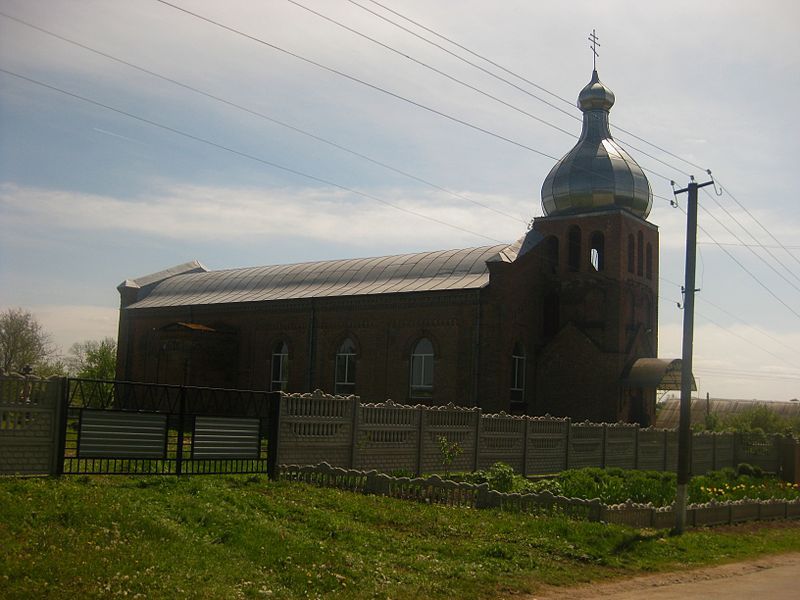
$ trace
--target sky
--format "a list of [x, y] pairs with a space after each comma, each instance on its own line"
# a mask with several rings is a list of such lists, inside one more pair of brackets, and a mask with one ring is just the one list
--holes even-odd
[[[486, 1], [358, 0], [173, 1], [0, 0], [0, 309], [20, 306], [33, 312], [64, 352], [75, 342], [117, 335], [118, 283], [194, 259], [216, 269], [471, 247], [518, 239], [541, 210], [540, 185], [557, 160], [572, 148], [581, 130], [575, 100], [593, 71], [588, 35], [597, 30], [599, 77], [617, 96], [610, 116], [612, 132], [646, 171], [656, 198], [649, 218], [660, 230], [659, 357], [680, 357], [685, 239], [685, 194], [673, 208], [671, 181], [684, 188], [691, 174], [703, 183], [710, 168], [718, 185], [701, 191], [694, 368], [700, 396], [785, 400], [800, 397], [800, 209], [797, 199], [797, 100], [800, 96], [800, 6], [792, 0], [738, 1]], [[449, 53], [390, 22], [443, 46]]]

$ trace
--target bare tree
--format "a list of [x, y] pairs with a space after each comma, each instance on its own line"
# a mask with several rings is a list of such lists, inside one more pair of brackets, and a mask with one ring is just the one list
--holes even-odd
[[53, 368], [60, 365], [56, 349], [49, 335], [30, 312], [21, 308], [11, 308], [0, 313], [0, 367], [4, 373], [20, 371], [27, 365], [32, 366], [36, 372], [44, 371], [47, 375], [52, 374]]

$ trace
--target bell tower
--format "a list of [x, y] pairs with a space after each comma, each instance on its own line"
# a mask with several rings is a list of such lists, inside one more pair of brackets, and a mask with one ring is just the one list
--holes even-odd
[[542, 184], [541, 197], [544, 216], [534, 220], [533, 230], [542, 236], [553, 270], [542, 311], [542, 330], [546, 338], [539, 367], [543, 371], [537, 395], [549, 405], [539, 409], [568, 416], [587, 416], [594, 420], [648, 422], [640, 403], [622, 383], [623, 376], [637, 359], [657, 356], [658, 228], [646, 220], [652, 207], [652, 192], [645, 174], [633, 158], [613, 139], [609, 126], [609, 113], [616, 100], [613, 92], [601, 82], [595, 68], [588, 84], [580, 92], [577, 105], [584, 114], [580, 140], [552, 169]]

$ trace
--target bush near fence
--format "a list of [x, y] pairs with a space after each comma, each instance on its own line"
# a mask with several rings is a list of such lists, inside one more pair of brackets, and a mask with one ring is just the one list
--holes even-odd
[[[553, 474], [571, 468], [594, 467], [671, 471], [677, 468], [677, 431], [649, 428], [627, 423], [572, 423], [569, 418], [518, 416], [504, 414], [483, 414], [481, 409], [453, 406], [409, 406], [388, 401], [376, 404], [362, 404], [357, 396], [332, 396], [318, 390], [308, 394], [282, 394], [277, 462], [284, 464], [315, 464], [323, 461], [338, 467], [368, 471], [374, 469], [385, 473], [402, 472], [418, 475], [445, 471], [438, 441], [441, 436], [460, 445], [462, 451], [448, 468], [453, 471], [471, 471], [486, 468], [496, 462], [504, 462], [524, 476]], [[743, 463], [759, 466], [765, 472], [780, 473], [788, 468], [784, 463], [784, 451], [797, 451], [798, 441], [785, 436], [761, 436], [745, 434], [703, 432], [692, 434], [692, 473], [698, 475]], [[798, 461], [793, 461], [787, 480], [797, 479]]]
[[[585, 520], [618, 524], [641, 528], [668, 529], [676, 523], [673, 507], [656, 507], [651, 504], [626, 503], [607, 505], [596, 499], [567, 498], [547, 492], [522, 494], [498, 492], [490, 489], [487, 483], [475, 484], [446, 480], [436, 475], [415, 478], [390, 476], [373, 470], [367, 471], [334, 467], [324, 462], [317, 465], [279, 465], [280, 479], [300, 482], [352, 492], [462, 508], [483, 509], [494, 508], [499, 510], [532, 514], [557, 514]], [[800, 500], [745, 500], [687, 505], [686, 526], [697, 527], [732, 524], [748, 521], [800, 518]]]

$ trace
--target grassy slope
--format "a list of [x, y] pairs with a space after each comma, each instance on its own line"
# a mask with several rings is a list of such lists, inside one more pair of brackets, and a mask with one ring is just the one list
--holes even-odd
[[794, 522], [775, 527], [738, 527], [719, 532], [697, 531], [678, 538], [601, 524], [424, 505], [240, 476], [235, 477], [87, 478], [0, 480], [0, 597], [108, 597], [285, 598], [306, 597], [379, 598], [493, 597], [502, 592], [533, 591], [539, 583], [561, 584], [693, 564], [706, 564], [771, 552], [800, 550], [800, 523]]

